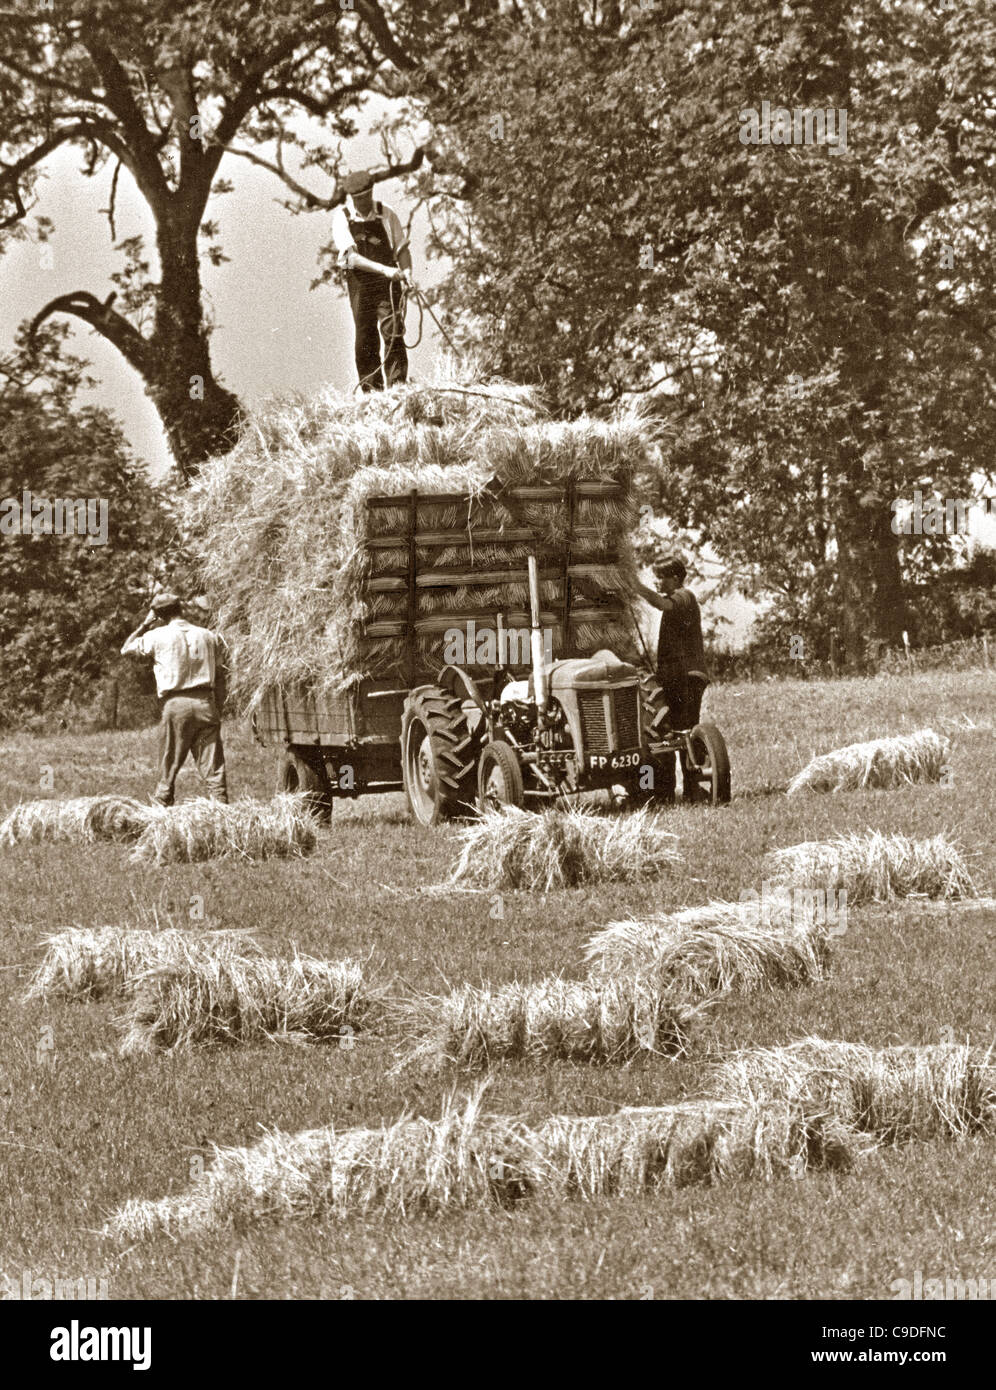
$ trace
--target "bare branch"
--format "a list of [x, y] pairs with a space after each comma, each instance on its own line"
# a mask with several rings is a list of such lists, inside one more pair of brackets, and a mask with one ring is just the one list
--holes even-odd
[[89, 292], [81, 291], [56, 297], [40, 309], [31, 322], [31, 334], [35, 333], [40, 325], [54, 313], [68, 313], [88, 323], [117, 348], [131, 365], [141, 374], [146, 375], [149, 369], [149, 343], [127, 319], [112, 308], [117, 292], [109, 295], [103, 302]]
[[11, 165], [0, 165], [0, 196], [5, 196], [14, 202], [16, 211], [12, 217], [0, 223], [1, 227], [10, 227], [27, 216], [19, 184], [21, 176], [37, 166], [51, 153], [64, 144], [80, 138], [92, 139], [91, 124], [99, 124], [96, 120], [92, 121], [85, 117], [76, 124], [56, 131]]
[[[329, 210], [345, 202], [346, 194], [339, 188], [331, 197], [322, 197], [308, 189], [289, 173], [283, 165], [282, 152], [282, 142], [278, 141], [276, 162], [269, 161], [251, 151], [229, 146], [222, 152], [238, 156], [270, 172], [283, 181], [305, 204], [309, 210]], [[390, 164], [383, 169], [370, 171], [371, 180], [375, 184], [412, 172], [421, 166], [426, 156], [426, 148], [419, 146], [410, 159]]]
[[133, 96], [126, 72], [112, 51], [93, 36], [84, 36], [82, 40], [104, 83], [107, 104], [120, 121], [128, 138], [127, 153], [120, 155], [135, 178], [143, 194], [154, 210], [162, 208], [170, 196], [170, 190], [158, 158], [156, 143]]
[[115, 214], [117, 189], [119, 176], [122, 165], [122, 161], [118, 159], [113, 172], [109, 197], [109, 204], [107, 208], [99, 210], [108, 216], [112, 241], [116, 241], [116, 235]]
[[358, 0], [355, 11], [363, 20], [373, 34], [381, 51], [395, 66], [404, 71], [412, 71], [417, 65], [416, 60], [405, 51], [394, 37], [387, 19], [377, 0]]
[[93, 91], [59, 79], [42, 72], [38, 72], [26, 67], [9, 57], [0, 54], [0, 64], [26, 80], [48, 89], [71, 95], [79, 100], [99, 105], [107, 105], [105, 99]]
[[359, 94], [369, 90], [369, 84], [365, 79], [340, 86], [324, 100], [312, 96], [307, 92], [294, 86], [286, 84], [264, 89], [258, 93], [256, 105], [271, 99], [283, 99], [297, 104], [316, 117], [324, 117], [337, 110], [343, 97], [352, 94]]

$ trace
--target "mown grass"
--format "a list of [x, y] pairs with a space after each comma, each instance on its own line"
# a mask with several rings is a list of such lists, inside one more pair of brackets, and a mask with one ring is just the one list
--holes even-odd
[[[996, 675], [980, 672], [820, 684], [780, 683], [715, 689], [706, 700], [732, 747], [736, 799], [730, 808], [673, 811], [683, 862], [662, 881], [553, 892], [428, 894], [416, 890], [445, 880], [460, 847], [454, 829], [415, 830], [397, 797], [363, 800], [339, 810], [311, 860], [133, 866], [120, 846], [19, 845], [0, 859], [0, 1273], [108, 1277], [110, 1297], [229, 1297], [238, 1253], [238, 1297], [889, 1297], [894, 1278], [994, 1277], [992, 1140], [940, 1143], [878, 1152], [854, 1175], [684, 1191], [653, 1198], [528, 1204], [511, 1213], [455, 1213], [404, 1222], [376, 1217], [269, 1225], [193, 1241], [159, 1240], [128, 1250], [95, 1234], [111, 1209], [128, 1198], [179, 1192], [218, 1144], [252, 1144], [262, 1127], [367, 1126], [396, 1118], [407, 1106], [432, 1117], [460, 1077], [454, 1070], [390, 1074], [397, 1052], [384, 1037], [350, 1036], [343, 1047], [291, 1048], [260, 1046], [126, 1059], [116, 1056], [115, 1003], [19, 1002], [44, 935], [69, 925], [119, 924], [246, 928], [272, 953], [366, 958], [414, 989], [440, 993], [457, 984], [583, 974], [582, 944], [608, 921], [761, 890], [761, 858], [772, 848], [867, 828], [924, 837], [945, 831], [962, 841], [982, 893], [996, 892], [996, 755], [992, 724]], [[726, 999], [697, 1034], [687, 1061], [641, 1057], [628, 1067], [509, 1062], [496, 1068], [487, 1107], [537, 1120], [553, 1111], [596, 1114], [623, 1105], [661, 1104], [696, 1092], [709, 1064], [734, 1047], [772, 1045], [811, 1035], [881, 1044], [996, 1038], [992, 962], [996, 912], [924, 911], [903, 902], [851, 912], [826, 984]], [[54, 796], [149, 792], [156, 736], [152, 732], [109, 736], [11, 737], [0, 743], [0, 810], [39, 794], [44, 767], [52, 768]], [[951, 785], [787, 798], [779, 790], [816, 751], [927, 724], [952, 734]], [[231, 729], [229, 754], [234, 794], [269, 795], [274, 756]], [[179, 795], [197, 794], [196, 777], [186, 773]]]

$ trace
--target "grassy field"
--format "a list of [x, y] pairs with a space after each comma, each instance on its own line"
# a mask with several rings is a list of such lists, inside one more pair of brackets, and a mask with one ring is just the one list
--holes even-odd
[[[251, 929], [270, 952], [362, 957], [398, 987], [438, 992], [458, 983], [583, 974], [581, 947], [593, 930], [611, 920], [761, 889], [760, 860], [769, 849], [867, 827], [922, 837], [948, 831], [964, 845], [981, 893], [996, 894], [996, 673], [980, 671], [827, 683], [780, 683], [716, 688], [707, 694], [707, 712], [726, 732], [734, 770], [734, 805], [724, 809], [674, 808], [668, 822], [680, 838], [682, 863], [656, 882], [531, 895], [419, 892], [446, 877], [457, 852], [455, 832], [413, 828], [399, 796], [362, 800], [339, 811], [309, 860], [135, 867], [121, 846], [22, 845], [0, 860], [0, 1275], [105, 1279], [116, 1298], [345, 1298], [887, 1298], [897, 1278], [996, 1278], [993, 1141], [970, 1140], [879, 1150], [850, 1175], [823, 1174], [767, 1186], [747, 1182], [636, 1199], [524, 1202], [510, 1212], [467, 1212], [409, 1219], [373, 1217], [263, 1225], [196, 1240], [159, 1239], [127, 1249], [99, 1235], [101, 1222], [123, 1200], [180, 1192], [217, 1144], [251, 1144], [263, 1130], [379, 1124], [408, 1110], [435, 1117], [445, 1094], [472, 1084], [457, 1072], [390, 1074], [398, 1051], [389, 1038], [356, 1036], [344, 1047], [259, 1046], [121, 1059], [113, 1020], [121, 1003], [20, 1003], [44, 934], [72, 925], [205, 925]], [[735, 1046], [779, 1044], [810, 1034], [880, 1045], [958, 1040], [988, 1045], [996, 1036], [992, 962], [996, 911], [932, 910], [908, 903], [852, 911], [835, 947], [829, 984], [726, 1000], [695, 1033], [691, 1055], [680, 1062], [646, 1055], [628, 1067], [508, 1063], [494, 1070], [487, 1108], [538, 1120], [551, 1112], [606, 1113], [620, 1105], [661, 1104], [701, 1090], [705, 1067]], [[156, 736], [150, 732], [98, 736], [6, 737], [0, 744], [0, 812], [24, 798], [149, 791]], [[786, 799], [783, 786], [812, 755], [842, 744], [929, 725], [952, 736], [949, 785]], [[228, 732], [232, 791], [271, 794], [275, 757], [234, 728]], [[186, 772], [178, 794], [197, 794], [194, 775]]]

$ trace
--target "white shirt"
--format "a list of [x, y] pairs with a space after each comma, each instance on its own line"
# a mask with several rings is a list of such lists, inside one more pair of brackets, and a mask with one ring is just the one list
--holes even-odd
[[389, 206], [375, 201], [371, 212], [365, 217], [357, 211], [352, 197], [347, 197], [346, 203], [335, 207], [332, 216], [332, 239], [338, 253], [338, 264], [347, 270], [349, 254], [357, 250], [349, 225], [350, 220], [372, 220], [379, 216], [385, 228], [391, 248], [397, 256], [406, 240], [403, 226], [396, 212]]
[[190, 624], [182, 618], [174, 617], [166, 623], [126, 642], [122, 648], [122, 655], [133, 654], [153, 657], [157, 692], [161, 696], [167, 692], [176, 692], [198, 687], [215, 685], [219, 665], [224, 664], [227, 648], [223, 638], [210, 630]]

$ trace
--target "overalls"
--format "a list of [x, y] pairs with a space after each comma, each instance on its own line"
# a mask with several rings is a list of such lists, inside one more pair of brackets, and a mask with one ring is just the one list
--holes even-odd
[[[355, 361], [361, 387], [365, 391], [384, 389], [385, 379], [388, 386], [407, 380], [408, 360], [404, 340], [404, 321], [400, 311], [401, 287], [374, 272], [347, 269], [346, 279], [355, 328]], [[387, 266], [395, 266], [397, 262], [381, 217], [375, 215], [368, 219], [349, 218], [349, 228], [358, 253], [368, 259]], [[381, 349], [378, 329], [385, 346], [383, 375], [381, 367]]]

